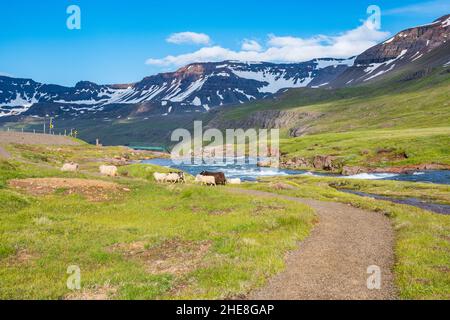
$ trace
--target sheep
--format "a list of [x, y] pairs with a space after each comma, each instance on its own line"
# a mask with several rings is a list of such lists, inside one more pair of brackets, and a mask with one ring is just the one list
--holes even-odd
[[159, 183], [165, 182], [168, 175], [169, 174], [163, 173], [159, 173], [155, 172], [153, 175], [155, 179], [156, 182]]
[[72, 162], [70, 163], [66, 163], [62, 166], [61, 171], [66, 172], [76, 172], [78, 170], [79, 166], [78, 164]]
[[195, 182], [200, 183], [203, 185], [211, 185], [216, 186], [215, 176], [209, 176], [197, 175], [195, 179]]
[[226, 183], [226, 178], [224, 173], [222, 172], [214, 172], [202, 171], [200, 174], [200, 175], [205, 176], [213, 176], [215, 179], [215, 184], [220, 185], [225, 185]]
[[227, 179], [227, 183], [230, 184], [237, 185], [241, 184], [241, 179], [239, 178], [235, 178], [231, 179]]
[[176, 183], [177, 183], [181, 181], [181, 178], [179, 174], [177, 173], [170, 173], [166, 176], [165, 181], [165, 182]]
[[112, 177], [117, 176], [117, 172], [118, 170], [116, 166], [111, 166], [103, 165], [99, 167], [100, 171], [101, 174], [104, 175], [110, 176]]
[[179, 181], [177, 182], [184, 183], [185, 183], [185, 176], [184, 172], [180, 171], [182, 172], [170, 172], [170, 174], [175, 174], [179, 176]]

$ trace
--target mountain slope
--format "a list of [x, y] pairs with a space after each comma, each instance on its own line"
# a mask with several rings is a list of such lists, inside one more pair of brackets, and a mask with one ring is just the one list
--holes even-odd
[[390, 39], [367, 50], [358, 56], [347, 59], [322, 58], [300, 63], [279, 64], [263, 62], [247, 62], [229, 61], [209, 63], [193, 63], [174, 72], [163, 73], [147, 77], [136, 83], [129, 84], [101, 85], [85, 81], [77, 83], [75, 87], [42, 84], [29, 79], [18, 79], [0, 76], [0, 118], [22, 115], [27, 116], [49, 116], [68, 118], [84, 117], [88, 115], [108, 118], [143, 117], [151, 115], [163, 115], [209, 111], [213, 107], [236, 105], [272, 97], [284, 89], [301, 88], [338, 88], [363, 84], [380, 80], [410, 66], [419, 60], [426, 61], [426, 68], [432, 68], [450, 63], [450, 53], [444, 50], [440, 56], [432, 53], [449, 44], [450, 28], [450, 15], [447, 15], [430, 24], [405, 30]]
[[[85, 81], [77, 83], [74, 88], [38, 83], [30, 79], [18, 79], [0, 76], [0, 117], [12, 116], [21, 114], [41, 116], [49, 113], [54, 116], [63, 115], [67, 117], [75, 117], [85, 113], [107, 113], [112, 110], [107, 106], [129, 105], [128, 111], [143, 114], [161, 114], [208, 111], [212, 107], [233, 104], [238, 104], [267, 97], [285, 88], [323, 86], [334, 80], [352, 64], [354, 59], [336, 59], [328, 58], [293, 64], [278, 64], [259, 62], [249, 63], [230, 61], [215, 63], [195, 63], [170, 73], [164, 73], [148, 77], [137, 83], [124, 85], [99, 85]], [[121, 116], [128, 116], [122, 112]]]
[[[386, 75], [402, 69], [408, 65], [428, 55], [433, 51], [450, 42], [450, 15], [446, 15], [429, 24], [408, 29], [401, 32], [386, 41], [375, 46], [365, 51], [356, 58], [354, 65], [349, 68], [329, 85], [332, 87], [338, 88], [348, 85], [355, 85], [382, 78]], [[447, 54], [437, 57], [433, 60], [428, 61], [427, 66], [431, 68], [443, 65], [450, 62], [450, 54], [447, 50]]]
[[277, 128], [282, 129], [285, 135], [294, 137], [310, 134], [330, 132], [340, 132], [365, 129], [433, 127], [449, 125], [450, 113], [450, 67], [442, 67], [431, 70], [419, 77], [415, 76], [424, 62], [416, 61], [416, 67], [404, 71], [382, 81], [356, 86], [337, 89], [314, 89], [308, 88], [292, 89], [285, 93], [274, 98], [245, 104], [240, 107], [222, 111], [210, 123], [210, 127], [227, 128], [250, 128], [254, 127]]

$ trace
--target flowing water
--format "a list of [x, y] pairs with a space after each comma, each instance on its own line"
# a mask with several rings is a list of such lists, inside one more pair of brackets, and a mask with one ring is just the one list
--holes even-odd
[[450, 171], [441, 170], [431, 171], [423, 171], [406, 174], [376, 173], [365, 173], [352, 176], [343, 176], [336, 174], [318, 173], [314, 173], [306, 171], [289, 170], [273, 168], [260, 168], [254, 163], [242, 163], [244, 164], [229, 163], [217, 165], [203, 164], [185, 164], [177, 165], [173, 163], [171, 159], [152, 159], [142, 161], [142, 163], [146, 163], [169, 167], [181, 170], [193, 175], [197, 175], [202, 171], [219, 171], [224, 172], [227, 178], [240, 178], [244, 181], [253, 181], [261, 177], [297, 175], [322, 176], [328, 176], [351, 179], [386, 180], [406, 181], [415, 182], [423, 182], [443, 184], [450, 184]]
[[340, 189], [338, 190], [340, 191], [361, 196], [368, 197], [380, 200], [384, 200], [396, 203], [403, 204], [411, 205], [423, 209], [434, 212], [439, 214], [450, 215], [450, 205], [428, 202], [417, 198], [407, 197], [396, 198], [392, 197], [384, 196], [356, 191], [352, 190]]

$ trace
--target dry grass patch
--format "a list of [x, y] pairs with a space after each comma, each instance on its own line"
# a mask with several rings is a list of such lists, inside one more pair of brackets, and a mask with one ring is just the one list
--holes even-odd
[[113, 287], [110, 285], [104, 285], [102, 286], [97, 286], [93, 288], [89, 289], [83, 289], [79, 291], [74, 291], [64, 296], [64, 300], [108, 300], [112, 298], [117, 293], [117, 288]]
[[223, 209], [217, 209], [209, 210], [208, 213], [210, 215], [225, 215], [233, 212], [235, 210], [232, 208], [225, 208]]
[[167, 274], [180, 275], [188, 273], [196, 269], [202, 264], [204, 256], [207, 254], [211, 246], [211, 241], [188, 241], [175, 239], [165, 241], [158, 245], [149, 248], [144, 242], [124, 243], [115, 244], [110, 249], [114, 252], [121, 252], [126, 258], [135, 260], [144, 264], [148, 272], [154, 274]]
[[57, 193], [66, 195], [77, 194], [84, 196], [87, 200], [96, 202], [99, 201], [105, 201], [113, 199], [119, 196], [122, 192], [129, 191], [129, 189], [124, 188], [115, 183], [98, 180], [80, 179], [58, 178], [39, 178], [33, 179], [16, 179], [9, 182], [10, 187], [20, 190], [35, 196], [42, 196]]
[[278, 183], [271, 183], [270, 186], [275, 190], [291, 190], [296, 189], [295, 187], [289, 184], [280, 182], [276, 182]]
[[29, 251], [28, 249], [19, 249], [16, 253], [10, 256], [7, 261], [7, 264], [13, 266], [18, 265], [16, 266], [27, 264], [37, 259], [38, 255]]

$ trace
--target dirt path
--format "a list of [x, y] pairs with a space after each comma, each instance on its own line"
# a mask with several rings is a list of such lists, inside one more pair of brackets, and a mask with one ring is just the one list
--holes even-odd
[[[249, 299], [257, 299], [261, 300], [272, 299], [276, 300], [283, 299], [289, 300], [298, 299], [396, 299], [396, 293], [392, 271], [394, 260], [393, 246], [394, 242], [394, 235], [389, 219], [381, 214], [355, 208], [345, 204], [312, 200], [279, 195], [260, 191], [237, 189], [231, 191], [258, 196], [275, 197], [302, 203], [314, 208], [319, 218], [319, 222], [306, 240], [302, 242], [297, 250], [289, 253], [286, 260], [286, 270], [270, 279], [266, 286], [250, 294]], [[370, 275], [367, 272], [368, 266], [377, 265], [381, 270], [381, 288], [372, 290], [367, 289], [367, 280]]]
[[11, 143], [22, 144], [50, 145], [78, 145], [80, 143], [66, 136], [53, 135], [45, 134], [39, 134], [16, 132], [11, 132], [0, 132], [0, 144], [7, 144]]

